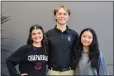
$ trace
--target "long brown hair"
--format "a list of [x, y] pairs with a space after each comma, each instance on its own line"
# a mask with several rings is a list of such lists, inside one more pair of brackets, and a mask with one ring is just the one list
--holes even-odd
[[45, 51], [49, 50], [47, 48], [47, 40], [44, 34], [44, 30], [43, 29], [40, 25], [36, 24], [32, 26], [31, 25], [29, 32], [29, 36], [27, 42], [28, 45], [32, 45], [33, 44], [33, 40], [31, 38], [31, 34], [34, 29], [40, 29], [41, 30], [43, 34], [43, 38], [41, 42], [42, 46], [45, 50]]

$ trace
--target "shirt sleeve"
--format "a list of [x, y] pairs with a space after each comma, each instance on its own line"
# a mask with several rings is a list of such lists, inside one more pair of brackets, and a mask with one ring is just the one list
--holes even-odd
[[47, 65], [49, 65], [49, 62], [50, 50], [49, 37], [49, 32], [48, 30], [45, 34], [45, 35], [47, 42], [47, 46], [48, 58]]
[[73, 61], [71, 67], [76, 70], [76, 47], [75, 47], [77, 43], [78, 39], [78, 33], [76, 32], [74, 32], [73, 36], [74, 34], [74, 40], [72, 49], [73, 51], [72, 56], [73, 54], [73, 59], [72, 57]]
[[25, 49], [25, 46], [23, 46], [18, 49], [10, 56], [6, 59], [6, 64], [8, 69], [11, 76], [22, 76], [19, 74], [17, 74], [17, 70], [16, 70], [15, 66], [20, 63], [22, 57], [23, 57]]
[[101, 52], [100, 52], [99, 65], [99, 75], [107, 75], [107, 72], [106, 63], [103, 56]]

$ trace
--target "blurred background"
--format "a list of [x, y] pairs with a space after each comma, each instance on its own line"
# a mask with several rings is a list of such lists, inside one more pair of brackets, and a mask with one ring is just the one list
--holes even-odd
[[[31, 2], [33, 1], [27, 2], [26, 1], [20, 2], [12, 1], [6, 2], [2, 1], [1, 4], [1, 14], [2, 12], [1, 19], [2, 22], [1, 27], [1, 50], [1, 72], [2, 76], [7, 76], [9, 75], [5, 62], [7, 57], [10, 55], [20, 47], [20, 46], [25, 45], [28, 37], [29, 29], [32, 25], [37, 24], [39, 24], [43, 27], [45, 32], [55, 27], [55, 21], [53, 13], [54, 8], [58, 6], [63, 5], [70, 9], [71, 13], [70, 20], [69, 18], [68, 26], [72, 29], [76, 31], [80, 34], [81, 30], [88, 27], [94, 29], [98, 37], [99, 45], [101, 53], [102, 52], [105, 59], [108, 72], [109, 75], [113, 75], [113, 2], [72, 2], [64, 2], [66, 1], [61, 2], [57, 1], [59, 2]], [[18, 66], [17, 67], [18, 69]]]

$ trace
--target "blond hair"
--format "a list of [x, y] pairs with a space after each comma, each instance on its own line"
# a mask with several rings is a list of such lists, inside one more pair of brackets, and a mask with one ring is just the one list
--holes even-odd
[[56, 7], [54, 10], [54, 15], [56, 15], [56, 13], [60, 10], [58, 9], [63, 8], [68, 14], [69, 16], [71, 14], [69, 9], [63, 6], [58, 6], [60, 7]]

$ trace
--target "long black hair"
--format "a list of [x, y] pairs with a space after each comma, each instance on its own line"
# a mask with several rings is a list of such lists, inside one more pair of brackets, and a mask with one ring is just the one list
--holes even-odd
[[42, 46], [45, 50], [47, 53], [48, 48], [47, 50], [47, 40], [44, 34], [44, 30], [43, 29], [40, 25], [36, 24], [32, 26], [31, 25], [29, 32], [29, 36], [27, 42], [28, 45], [32, 45], [33, 44], [33, 40], [31, 38], [31, 34], [34, 29], [40, 29], [41, 30], [43, 34], [43, 38], [41, 42]]
[[99, 59], [99, 50], [98, 43], [97, 36], [94, 30], [90, 28], [85, 28], [85, 29], [81, 31], [79, 38], [76, 44], [75, 43], [75, 48], [74, 48], [76, 56], [75, 59], [76, 57], [76, 68], [78, 66], [79, 62], [80, 59], [82, 54], [83, 48], [83, 44], [81, 42], [81, 37], [84, 32], [87, 31], [91, 32], [93, 36], [93, 40], [91, 44], [89, 46], [89, 61], [87, 62], [91, 61], [91, 67], [96, 69], [98, 73], [99, 67], [98, 61]]

